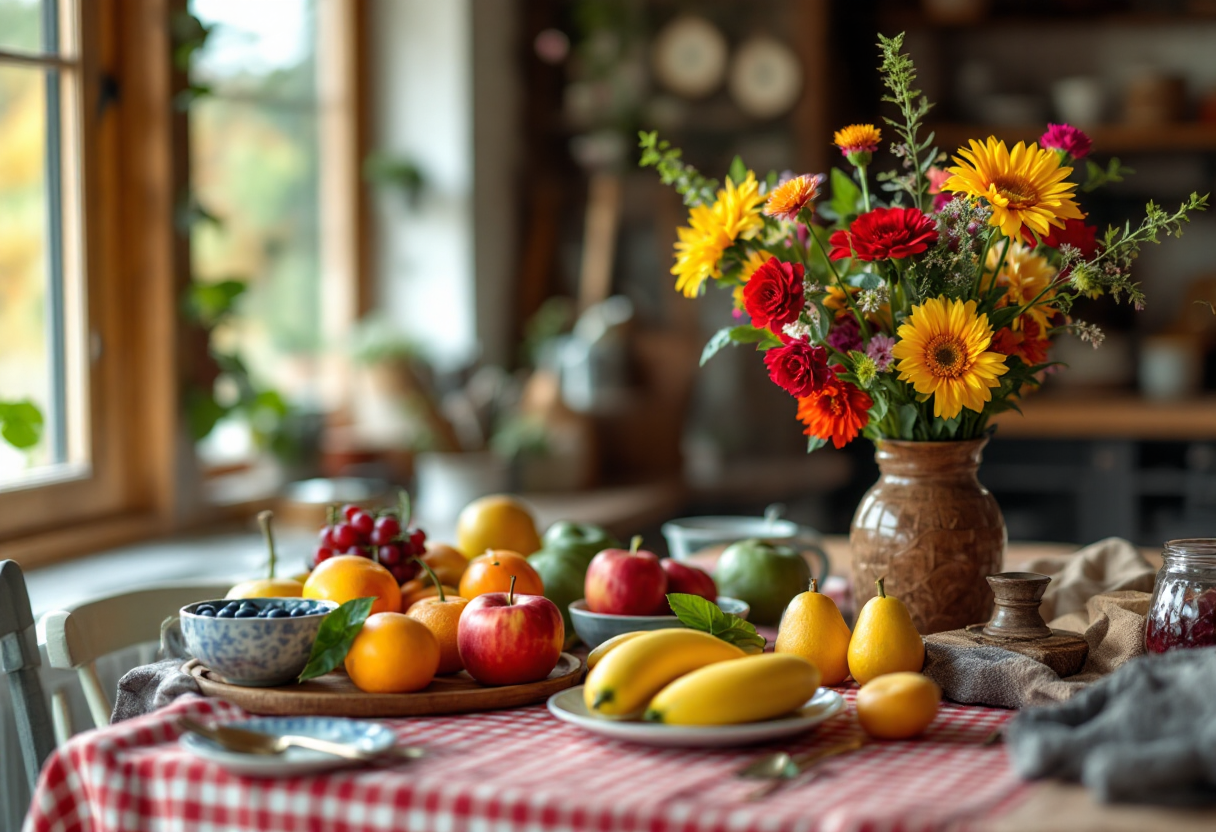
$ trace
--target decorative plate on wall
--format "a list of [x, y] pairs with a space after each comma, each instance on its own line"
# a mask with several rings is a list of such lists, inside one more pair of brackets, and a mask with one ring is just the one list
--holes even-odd
[[713, 24], [701, 17], [688, 15], [676, 18], [660, 31], [654, 43], [652, 57], [655, 74], [661, 84], [672, 92], [687, 98], [702, 98], [711, 94], [720, 87], [726, 73], [728, 53], [728, 45], [725, 37]]
[[782, 42], [767, 36], [754, 36], [741, 45], [734, 57], [730, 68], [729, 89], [731, 96], [744, 112], [758, 118], [772, 118], [788, 112], [798, 100], [803, 85], [803, 71], [800, 61], [791, 49]]

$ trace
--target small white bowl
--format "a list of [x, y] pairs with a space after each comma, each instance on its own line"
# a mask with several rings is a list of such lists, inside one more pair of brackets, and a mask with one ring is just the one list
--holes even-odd
[[[587, 646], [593, 649], [602, 643], [618, 635], [629, 632], [656, 630], [683, 626], [675, 615], [627, 616], [590, 612], [584, 598], [570, 603], [569, 609], [576, 633]], [[740, 600], [719, 595], [716, 602], [723, 611], [746, 619], [750, 611], [749, 605]]]

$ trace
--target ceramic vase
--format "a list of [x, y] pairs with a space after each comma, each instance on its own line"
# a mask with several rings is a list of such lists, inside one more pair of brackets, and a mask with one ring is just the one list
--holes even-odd
[[876, 594], [875, 580], [883, 576], [885, 593], [903, 600], [920, 632], [927, 635], [989, 620], [993, 609], [993, 594], [986, 578], [1001, 571], [1007, 537], [1004, 521], [996, 499], [978, 482], [977, 473], [986, 438], [949, 442], [918, 442], [883, 440], [876, 442], [876, 459], [881, 473], [878, 481], [865, 495], [853, 519], [850, 535], [854, 600], [856, 610]]

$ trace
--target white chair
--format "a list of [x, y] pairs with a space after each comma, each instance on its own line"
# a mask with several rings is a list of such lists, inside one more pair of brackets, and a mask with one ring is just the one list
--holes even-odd
[[[100, 680], [95, 665], [97, 660], [113, 652], [158, 639], [162, 622], [178, 613], [181, 607], [197, 601], [222, 598], [232, 586], [232, 582], [197, 581], [144, 588], [83, 603], [70, 609], [48, 613], [43, 619], [48, 657], [51, 667], [77, 670], [94, 726], [109, 725], [112, 709], [110, 698]], [[62, 743], [72, 735], [65, 694], [58, 690], [52, 697], [54, 729], [57, 740]]]

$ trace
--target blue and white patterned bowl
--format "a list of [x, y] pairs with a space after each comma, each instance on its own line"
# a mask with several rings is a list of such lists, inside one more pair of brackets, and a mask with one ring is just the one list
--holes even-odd
[[291, 609], [295, 605], [306, 604], [323, 609], [315, 614], [277, 618], [222, 618], [198, 615], [193, 611], [202, 605], [223, 606], [228, 600], [198, 602], [183, 607], [180, 612], [181, 628], [191, 654], [230, 684], [260, 687], [282, 685], [295, 679], [306, 665], [314, 641], [324, 617], [339, 605], [331, 601], [285, 598], [254, 598], [247, 601], [259, 607], [275, 604]]

